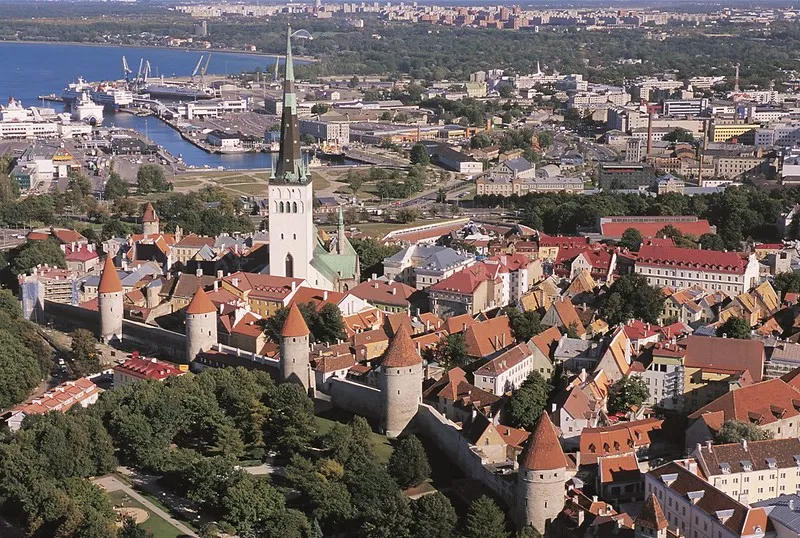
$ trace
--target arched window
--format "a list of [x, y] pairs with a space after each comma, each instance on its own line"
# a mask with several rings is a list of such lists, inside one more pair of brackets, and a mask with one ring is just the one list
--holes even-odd
[[281, 201], [279, 205], [279, 212], [282, 213], [284, 212], [284, 203]]
[[298, 202], [292, 202], [292, 211], [293, 213], [297, 213], [298, 208], [297, 203]]
[[287, 254], [285, 261], [285, 276], [288, 277], [293, 277], [293, 258], [291, 254]]

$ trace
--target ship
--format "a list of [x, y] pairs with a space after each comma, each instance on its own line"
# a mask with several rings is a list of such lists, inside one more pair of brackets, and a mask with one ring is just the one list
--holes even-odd
[[62, 98], [66, 103], [71, 103], [79, 100], [85, 91], [93, 102], [103, 105], [107, 109], [117, 111], [120, 107], [129, 106], [133, 103], [133, 93], [126, 89], [117, 87], [116, 85], [104, 83], [94, 84], [86, 82], [83, 78], [79, 78], [77, 82], [69, 84], [63, 91]]
[[147, 83], [140, 91], [146, 93], [154, 97], [170, 98], [175, 99], [210, 99], [216, 97], [213, 88], [203, 87], [175, 85], [163, 83], [155, 84]]

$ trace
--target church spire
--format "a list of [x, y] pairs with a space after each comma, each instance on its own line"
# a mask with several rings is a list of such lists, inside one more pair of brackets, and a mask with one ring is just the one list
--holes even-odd
[[285, 79], [283, 85], [283, 106], [281, 124], [281, 135], [278, 162], [276, 168], [275, 181], [281, 183], [300, 183], [304, 184], [308, 182], [308, 177], [304, 169], [300, 143], [299, 124], [297, 116], [297, 97], [295, 91], [295, 85], [291, 44], [292, 29], [289, 25], [287, 32], [287, 45], [285, 71]]
[[344, 220], [342, 207], [340, 204], [338, 211], [338, 218], [337, 241], [337, 254], [344, 254], [346, 241], [345, 237], [345, 233]]

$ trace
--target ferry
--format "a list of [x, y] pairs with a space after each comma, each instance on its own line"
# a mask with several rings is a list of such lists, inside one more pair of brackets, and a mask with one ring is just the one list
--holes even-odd
[[211, 99], [215, 97], [215, 91], [211, 88], [203, 88], [192, 86], [173, 85], [164, 83], [158, 84], [153, 84], [147, 83], [141, 91], [154, 96], [177, 99]]
[[74, 102], [80, 99], [83, 93], [87, 92], [92, 101], [102, 105], [107, 109], [117, 111], [120, 107], [129, 106], [133, 103], [133, 93], [126, 89], [117, 87], [115, 84], [100, 83], [96, 84], [86, 82], [83, 78], [79, 78], [77, 82], [69, 84], [63, 91], [62, 98], [65, 102], [70, 103]]

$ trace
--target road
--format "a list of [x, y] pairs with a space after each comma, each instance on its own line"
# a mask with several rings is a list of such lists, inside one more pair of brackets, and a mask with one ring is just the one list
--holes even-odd
[[102, 487], [109, 492], [121, 490], [134, 499], [146, 507], [146, 508], [172, 525], [179, 531], [188, 536], [197, 537], [196, 533], [184, 524], [170, 516], [170, 515], [112, 475], [93, 479], [94, 483]]

